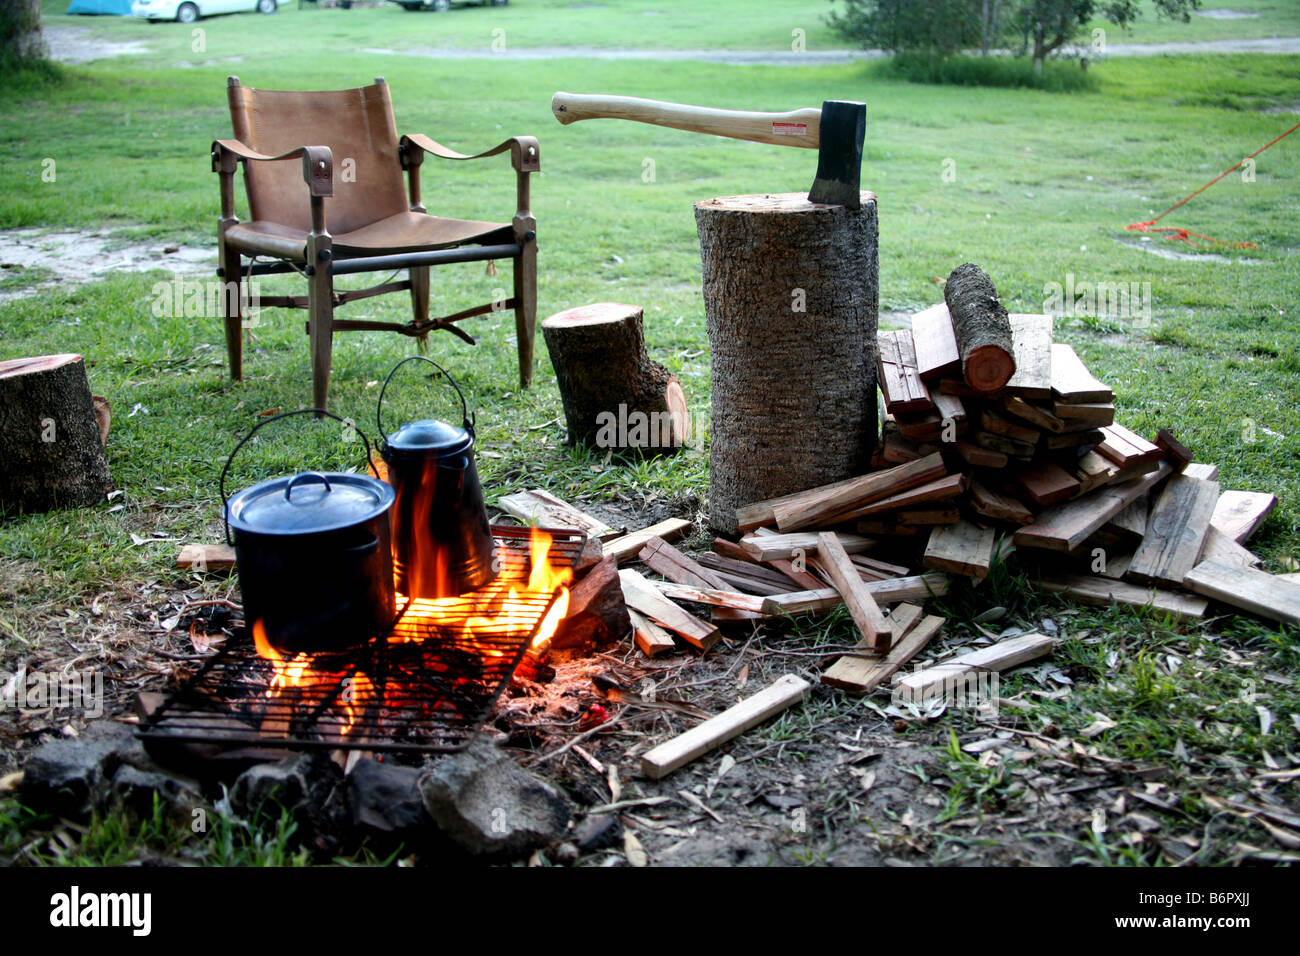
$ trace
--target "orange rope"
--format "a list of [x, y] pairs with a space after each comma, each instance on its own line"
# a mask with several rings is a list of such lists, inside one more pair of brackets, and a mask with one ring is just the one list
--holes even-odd
[[1154, 227], [1155, 223], [1184, 204], [1241, 167], [1247, 160], [1255, 157], [1271, 146], [1300, 128], [1298, 123], [1244, 158], [1204, 185], [1151, 220], [1129, 224], [1125, 228], [1133, 231], [1170, 233], [1165, 237], [1167, 241], [1183, 241], [1190, 245], [1192, 236], [1211, 242], [1228, 245], [1233, 248], [1259, 248], [1255, 242], [1226, 242], [1186, 229], [1175, 227]]

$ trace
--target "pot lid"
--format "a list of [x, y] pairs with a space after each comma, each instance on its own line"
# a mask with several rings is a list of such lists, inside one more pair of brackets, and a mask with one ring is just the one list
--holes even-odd
[[426, 453], [440, 455], [459, 453], [469, 448], [474, 440], [469, 428], [434, 419], [426, 419], [404, 424], [386, 438], [388, 448], [401, 453]]
[[367, 475], [335, 473], [304, 472], [293, 476], [283, 476], [264, 481], [232, 496], [227, 505], [227, 517], [230, 525], [240, 531], [262, 534], [289, 535], [328, 532], [364, 523], [388, 510], [394, 501], [395, 493], [391, 486]]

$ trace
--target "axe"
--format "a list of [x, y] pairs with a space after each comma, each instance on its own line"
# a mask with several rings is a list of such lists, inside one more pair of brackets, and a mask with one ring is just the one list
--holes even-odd
[[860, 208], [860, 169], [865, 129], [865, 104], [856, 101], [825, 101], [821, 109], [807, 108], [785, 113], [750, 112], [707, 108], [631, 97], [586, 95], [557, 92], [552, 99], [552, 111], [562, 124], [595, 118], [615, 118], [763, 143], [818, 149], [818, 170], [808, 196], [809, 202], [841, 205], [854, 210]]

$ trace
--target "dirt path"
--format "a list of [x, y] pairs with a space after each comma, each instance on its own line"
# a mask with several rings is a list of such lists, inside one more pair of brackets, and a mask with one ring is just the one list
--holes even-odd
[[[420, 46], [401, 50], [386, 48], [363, 48], [362, 52], [384, 55], [401, 55], [445, 59], [489, 59], [532, 60], [562, 58], [609, 60], [695, 61], [740, 65], [786, 66], [830, 65], [882, 58], [886, 55], [880, 50], [816, 50], [797, 52], [753, 50], [670, 50], [566, 46], [513, 48], [498, 52], [485, 48], [443, 48]], [[1300, 37], [1273, 38], [1154, 44], [1112, 44], [1107, 47], [1106, 56], [1151, 56], [1167, 54], [1210, 53], [1300, 53]], [[89, 28], [53, 26], [44, 29], [53, 60], [66, 63], [79, 63], [125, 55], [137, 55], [151, 52], [145, 40], [119, 42], [96, 38]]]

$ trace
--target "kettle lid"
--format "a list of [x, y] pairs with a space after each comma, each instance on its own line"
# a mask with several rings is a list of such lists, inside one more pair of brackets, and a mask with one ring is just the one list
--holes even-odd
[[472, 445], [473, 437], [469, 428], [434, 419], [424, 419], [402, 425], [386, 438], [387, 447], [399, 453], [417, 453], [443, 455], [459, 453], [466, 450]]

